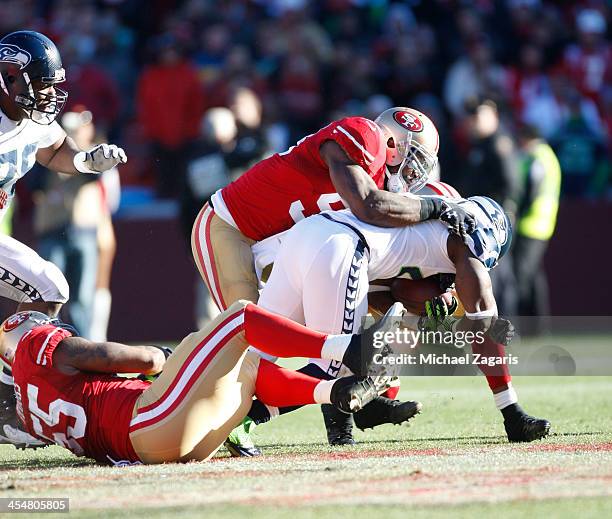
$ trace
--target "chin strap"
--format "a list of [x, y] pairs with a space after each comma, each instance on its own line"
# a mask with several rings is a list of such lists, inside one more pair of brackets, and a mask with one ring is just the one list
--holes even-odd
[[401, 175], [402, 174], [396, 173], [391, 173], [388, 168], [386, 168], [387, 186], [387, 191], [394, 193], [403, 193], [409, 191], [408, 185]]

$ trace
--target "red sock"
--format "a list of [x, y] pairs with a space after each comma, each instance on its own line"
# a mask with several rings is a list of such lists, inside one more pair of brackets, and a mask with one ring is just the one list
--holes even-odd
[[381, 396], [394, 400], [397, 396], [399, 393], [400, 389], [400, 385], [398, 384], [397, 386], [393, 386], [388, 388]]
[[295, 406], [315, 403], [314, 396], [314, 389], [321, 380], [296, 371], [289, 370], [276, 365], [264, 359], [260, 359], [256, 382], [255, 391], [255, 396], [264, 404], [278, 407]]
[[[491, 391], [506, 385], [512, 380], [507, 364], [502, 364], [490, 366], [479, 364], [480, 369], [486, 377]], [[472, 348], [474, 353], [480, 353], [484, 357], [499, 358], [503, 358], [505, 354], [505, 348], [502, 344], [496, 343], [488, 336], [485, 335], [484, 340], [481, 344], [473, 343]]]
[[323, 345], [327, 335], [309, 329], [284, 317], [267, 311], [254, 304], [249, 304], [244, 311], [244, 324], [245, 338], [249, 344], [268, 354], [278, 357], [301, 357], [320, 358]]

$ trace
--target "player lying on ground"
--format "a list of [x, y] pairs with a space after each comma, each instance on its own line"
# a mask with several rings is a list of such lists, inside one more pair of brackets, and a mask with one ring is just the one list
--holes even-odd
[[[457, 293], [465, 308], [467, 318], [455, 324], [456, 331], [488, 332], [502, 344], [495, 344], [489, 336], [482, 345], [472, 344], [474, 352], [503, 357], [503, 346], [513, 334], [510, 322], [497, 318], [497, 310], [488, 270], [494, 267], [510, 247], [512, 232], [510, 221], [499, 205], [488, 197], [474, 197], [461, 200], [457, 203], [476, 217], [476, 229], [467, 236], [467, 245], [441, 222], [435, 221], [399, 228], [383, 228], [364, 223], [348, 210], [321, 213], [301, 221], [283, 236], [271, 274], [261, 294], [258, 304], [268, 310], [285, 316], [323, 333], [353, 333], [359, 330], [362, 320], [368, 312], [368, 289], [370, 280], [392, 279], [407, 271], [424, 278], [441, 273], [454, 274]], [[485, 372], [497, 406], [503, 415], [505, 427], [509, 441], [531, 441], [547, 436], [550, 425], [548, 421], [531, 417], [521, 409], [506, 365]], [[325, 379], [349, 375], [350, 369], [336, 361], [311, 359], [309, 374]], [[264, 421], [279, 413], [255, 402], [249, 416], [256, 422]]]
[[[38, 162], [49, 169], [69, 174], [90, 173], [96, 174], [110, 169], [127, 160], [123, 150], [114, 145], [101, 144], [86, 152], [79, 150], [55, 120], [67, 98], [67, 94], [56, 86], [65, 80], [65, 73], [57, 47], [42, 34], [32, 31], [16, 31], [5, 36], [0, 41], [0, 219], [4, 216], [14, 195], [16, 182]], [[0, 235], [0, 295], [19, 302], [18, 310], [36, 310], [55, 317], [69, 296], [68, 284], [60, 270], [53, 264], [43, 259], [33, 250], [9, 236]], [[19, 432], [11, 379], [8, 372], [1, 372], [0, 377], [0, 442], [25, 446], [32, 440]]]
[[[117, 343], [96, 343], [80, 338], [39, 312], [24, 312], [13, 315], [3, 323], [0, 333], [0, 357], [12, 367], [18, 414], [28, 432], [41, 440], [66, 447], [76, 454], [112, 464], [173, 462], [210, 459], [222, 444], [231, 430], [245, 418], [255, 395], [264, 403], [275, 406], [297, 406], [316, 403], [331, 403], [346, 413], [358, 410], [376, 396], [379, 388], [371, 378], [349, 377], [326, 381], [280, 367], [248, 351], [249, 343], [271, 355], [285, 357], [322, 357], [344, 362], [358, 372], [363, 364], [369, 367], [378, 348], [374, 348], [374, 332], [397, 329], [404, 309], [398, 302], [382, 320], [361, 334], [329, 335], [316, 332], [246, 301], [238, 301], [201, 330], [187, 336], [167, 359], [160, 348], [149, 346], [128, 346]], [[153, 382], [118, 377], [114, 373], [162, 374]]]
[[[472, 217], [451, 201], [399, 195], [418, 190], [425, 182], [436, 164], [439, 145], [438, 133], [431, 119], [416, 109], [396, 107], [385, 111], [373, 121], [360, 117], [348, 117], [331, 123], [314, 134], [306, 136], [288, 150], [261, 161], [245, 172], [239, 179], [215, 193], [196, 218], [192, 235], [192, 248], [195, 262], [218, 307], [224, 309], [238, 299], [258, 300], [258, 285], [251, 248], [254, 243], [286, 230], [305, 217], [326, 210], [342, 209], [348, 206], [362, 221], [386, 227], [403, 226], [438, 217], [453, 227], [457, 233], [465, 233], [473, 224]], [[248, 439], [227, 444], [234, 454], [253, 455], [259, 452]], [[383, 408], [383, 413], [395, 410]]]

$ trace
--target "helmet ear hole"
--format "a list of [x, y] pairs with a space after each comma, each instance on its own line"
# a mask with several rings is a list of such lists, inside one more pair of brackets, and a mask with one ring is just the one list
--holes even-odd
[[387, 141], [387, 147], [390, 148], [395, 148], [395, 142], [393, 138], [394, 137], [390, 137]]

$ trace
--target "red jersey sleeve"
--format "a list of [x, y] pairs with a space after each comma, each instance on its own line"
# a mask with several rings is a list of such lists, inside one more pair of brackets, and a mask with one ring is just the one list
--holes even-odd
[[320, 131], [324, 132], [323, 139], [334, 140], [354, 162], [360, 166], [373, 178], [377, 176], [386, 161], [386, 147], [381, 129], [372, 121], [362, 117], [348, 117], [332, 123]]
[[19, 347], [27, 347], [27, 354], [31, 362], [39, 366], [44, 366], [53, 367], [53, 353], [58, 344], [64, 339], [73, 335], [69, 331], [51, 324], [47, 324], [36, 327], [29, 332], [21, 339]]

